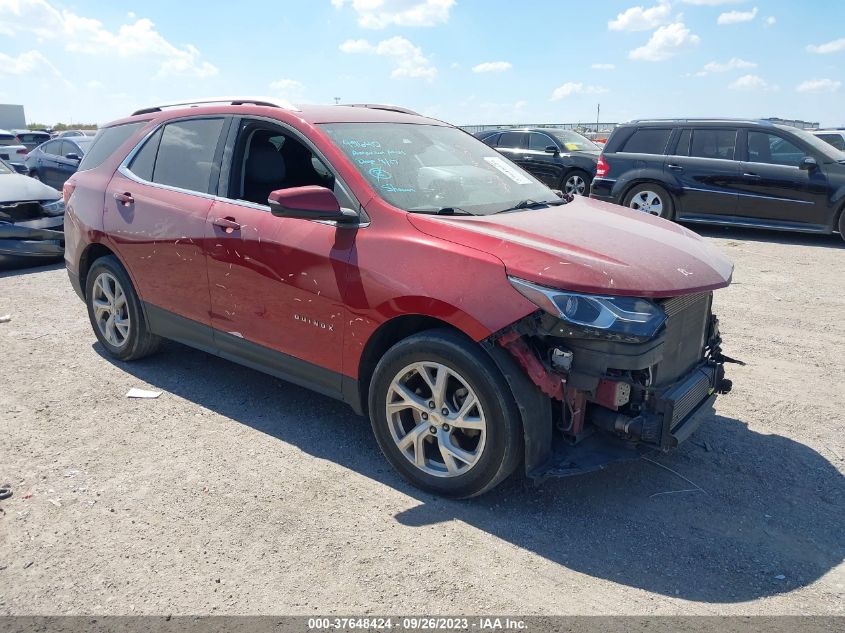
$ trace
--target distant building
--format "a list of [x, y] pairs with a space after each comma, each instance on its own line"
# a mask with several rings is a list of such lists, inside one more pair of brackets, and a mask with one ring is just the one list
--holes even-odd
[[769, 121], [775, 124], [785, 125], [802, 129], [819, 129], [821, 123], [817, 122], [811, 122], [800, 120], [788, 120], [775, 117], [770, 117], [763, 120]]
[[23, 105], [7, 104], [0, 104], [0, 129], [10, 130], [13, 129], [22, 129], [26, 128], [26, 121]]

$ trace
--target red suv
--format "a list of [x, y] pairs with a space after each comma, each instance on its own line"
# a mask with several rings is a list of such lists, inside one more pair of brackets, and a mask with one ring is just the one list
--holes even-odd
[[652, 450], [668, 450], [687, 437], [705, 417], [717, 392], [727, 392], [717, 319], [711, 314], [712, 290], [728, 285], [733, 265], [693, 232], [667, 221], [591, 199], [562, 197], [477, 139], [459, 129], [399, 108], [375, 105], [291, 107], [253, 98], [152, 106], [104, 127], [65, 188], [66, 265], [74, 288], [87, 305], [94, 333], [109, 356], [130, 361], [152, 353], [163, 338], [175, 340], [342, 400], [370, 418], [377, 441], [390, 463], [414, 485], [448, 496], [467, 497], [489, 490], [521, 466], [535, 480], [587, 471]]

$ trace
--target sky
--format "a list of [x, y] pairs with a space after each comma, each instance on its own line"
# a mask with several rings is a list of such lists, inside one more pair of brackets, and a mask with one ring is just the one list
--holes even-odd
[[0, 0], [0, 103], [23, 103], [28, 122], [102, 123], [128, 115], [135, 109], [172, 100], [221, 95], [275, 96], [296, 103], [372, 102], [398, 104], [455, 124], [558, 123], [595, 121], [599, 103], [602, 121], [618, 122], [643, 117], [780, 117], [822, 122], [822, 126], [845, 125], [845, 0], [669, 0], [634, 1], [514, 0], [246, 0], [226, 3], [162, 0], [135, 2], [76, 0]]

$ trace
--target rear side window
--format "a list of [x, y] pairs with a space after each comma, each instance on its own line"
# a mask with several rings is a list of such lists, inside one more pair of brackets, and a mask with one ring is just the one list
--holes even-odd
[[499, 137], [499, 133], [493, 133], [489, 135], [484, 137], [483, 137], [482, 141], [490, 146], [496, 146], [498, 142], [496, 142]]
[[675, 155], [682, 156], [689, 156], [689, 149], [691, 134], [691, 129], [683, 129], [678, 139], [677, 146], [675, 151]]
[[689, 155], [693, 157], [730, 160], [734, 159], [736, 136], [736, 130], [722, 129], [693, 129]]
[[525, 134], [521, 132], [506, 132], [501, 135], [497, 146], [507, 148], [518, 148], [525, 147]]
[[668, 128], [642, 128], [635, 131], [625, 144], [624, 148], [620, 151], [627, 153], [656, 154], [663, 154], [672, 130]]
[[101, 129], [86, 153], [78, 168], [81, 171], [93, 169], [99, 166], [131, 136], [137, 131], [148, 123], [147, 121], [140, 121]]
[[194, 119], [167, 124], [147, 141], [130, 165], [129, 169], [141, 179], [186, 190], [208, 193], [214, 165], [214, 160], [224, 121], [223, 119]]
[[819, 134], [817, 136], [837, 149], [841, 150], [845, 150], [845, 137], [839, 134]]
[[46, 143], [41, 147], [41, 151], [49, 155], [60, 155], [62, 140], [55, 140], [48, 143]]

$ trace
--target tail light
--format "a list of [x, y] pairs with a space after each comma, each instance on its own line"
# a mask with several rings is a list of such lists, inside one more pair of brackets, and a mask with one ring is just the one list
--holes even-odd
[[29, 151], [25, 148], [21, 148], [17, 150], [16, 149], [16, 154], [22, 155], [26, 155], [28, 152]]
[[72, 194], [76, 187], [75, 183], [69, 182], [71, 181], [66, 181], [63, 186], [62, 193], [63, 199], [66, 205], [67, 204]]
[[600, 155], [597, 162], [596, 173], [597, 177], [603, 177], [607, 175], [610, 171], [610, 167], [606, 161], [603, 155]]

